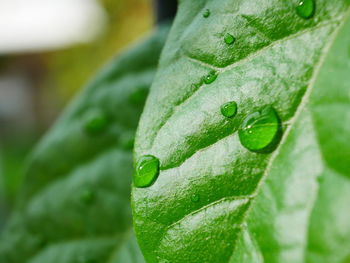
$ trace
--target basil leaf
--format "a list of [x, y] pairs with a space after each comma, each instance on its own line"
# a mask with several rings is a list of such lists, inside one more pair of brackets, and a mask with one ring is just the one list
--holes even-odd
[[[142, 250], [147, 262], [229, 262], [246, 263], [345, 262], [350, 250], [350, 118], [349, 73], [350, 65], [349, 48], [350, 42], [349, 1], [306, 0], [302, 1], [252, 0], [195, 1], [181, 0], [179, 6], [179, 11], [161, 57], [160, 66], [150, 92], [138, 129], [134, 159], [138, 163], [145, 155], [159, 160], [159, 172], [151, 171], [154, 179], [148, 187], [133, 187], [132, 200], [135, 230]], [[230, 110], [229, 118], [223, 115], [221, 107], [235, 101], [238, 110]], [[148, 173], [138, 166], [138, 176]]]

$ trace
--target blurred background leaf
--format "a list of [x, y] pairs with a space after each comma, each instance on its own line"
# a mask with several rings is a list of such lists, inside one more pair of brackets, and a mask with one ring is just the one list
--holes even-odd
[[[16, 194], [21, 184], [25, 157], [26, 157], [35, 143], [53, 122], [67, 103], [76, 93], [79, 89], [100, 66], [113, 55], [120, 53], [126, 46], [151, 30], [154, 22], [151, 0], [100, 0], [96, 2], [104, 12], [106, 16], [107, 25], [97, 37], [87, 42], [63, 46], [59, 49], [27, 51], [0, 54], [0, 161], [1, 165], [0, 172], [0, 229], [13, 207]], [[12, 3], [8, 0], [0, 3], [0, 8], [5, 12], [6, 3]]]
[[24, 184], [17, 205], [0, 239], [0, 263], [42, 263], [111, 262], [115, 263], [144, 262], [133, 234], [130, 203], [130, 190], [133, 171], [132, 153], [133, 139], [140, 115], [156, 70], [160, 54], [170, 25], [159, 26], [150, 37], [119, 55], [101, 71], [71, 103], [31, 154], [25, 173]]

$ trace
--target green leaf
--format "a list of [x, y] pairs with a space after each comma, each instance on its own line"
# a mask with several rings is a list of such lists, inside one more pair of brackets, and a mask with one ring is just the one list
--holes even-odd
[[[181, 0], [179, 6], [178, 14], [162, 54], [160, 65], [143, 113], [137, 133], [134, 158], [137, 163], [145, 154], [159, 158], [160, 170], [156, 181], [147, 188], [133, 187], [132, 200], [134, 225], [139, 243], [147, 262], [175, 262], [286, 263], [343, 263], [350, 254], [350, 100], [349, 85], [350, 60], [349, 51], [350, 41], [349, 0], [315, 0], [316, 11], [310, 10], [310, 0], [305, 8], [297, 12], [298, 0], [247, 0], [199, 1]], [[258, 120], [252, 133], [265, 140], [264, 146], [276, 138], [277, 144], [269, 152], [250, 151], [241, 144], [247, 143], [247, 135], [239, 139], [238, 132], [246, 117], [257, 112], [256, 118], [265, 118], [261, 110], [271, 105], [278, 115], [282, 125], [281, 137], [277, 137], [277, 130], [270, 126], [276, 117]], [[228, 119], [221, 113], [220, 106], [233, 101], [237, 103], [237, 116]], [[229, 46], [224, 39], [230, 33], [236, 40]], [[202, 15], [208, 8], [211, 15], [207, 18]], [[266, 136], [260, 132], [274, 133], [274, 136]]]
[[71, 263], [108, 262], [113, 263], [144, 262], [133, 235], [130, 202], [130, 187], [133, 170], [132, 157], [133, 138], [148, 90], [154, 76], [161, 50], [166, 38], [169, 26], [161, 26], [151, 37], [120, 55], [104, 68], [71, 104], [33, 153], [29, 161], [23, 190], [18, 208], [1, 237], [0, 246], [0, 263], [7, 263], [63, 263]]

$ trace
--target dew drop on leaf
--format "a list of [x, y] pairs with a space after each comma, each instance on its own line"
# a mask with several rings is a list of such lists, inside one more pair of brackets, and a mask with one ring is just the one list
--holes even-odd
[[193, 194], [191, 197], [191, 201], [196, 202], [198, 202], [200, 200], [200, 196], [197, 194]]
[[221, 107], [221, 111], [222, 115], [228, 118], [230, 118], [234, 117], [237, 113], [237, 103], [233, 101], [225, 103]]
[[157, 178], [159, 173], [159, 159], [151, 155], [145, 155], [140, 158], [136, 165], [136, 170], [134, 176], [134, 185], [139, 188], [151, 186]]
[[210, 11], [211, 10], [207, 9], [203, 12], [203, 17], [206, 18], [208, 18], [210, 15]]
[[313, 0], [300, 0], [298, 5], [296, 9], [298, 15], [303, 18], [305, 19], [309, 19], [309, 18], [313, 17], [313, 16], [315, 12], [315, 1]]
[[203, 78], [205, 79], [203, 79], [205, 84], [210, 84], [215, 81], [217, 77], [217, 73], [215, 71], [211, 71], [208, 75]]
[[103, 111], [94, 109], [96, 110], [94, 110], [89, 112], [86, 117], [84, 126], [85, 130], [88, 134], [98, 134], [104, 131], [108, 124], [108, 119], [106, 115]]
[[260, 110], [253, 113], [249, 115], [244, 119], [238, 132], [240, 141], [243, 146], [249, 150], [255, 152], [270, 152], [275, 149], [281, 137], [282, 130], [281, 129], [281, 123], [278, 114], [272, 106], [265, 106]]
[[236, 40], [234, 36], [228, 33], [226, 34], [225, 34], [224, 38], [224, 42], [228, 45], [232, 45], [235, 41]]

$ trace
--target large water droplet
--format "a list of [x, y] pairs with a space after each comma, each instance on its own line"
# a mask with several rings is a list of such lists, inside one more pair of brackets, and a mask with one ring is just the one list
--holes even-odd
[[96, 134], [100, 133], [106, 129], [108, 123], [108, 119], [105, 113], [102, 111], [98, 109], [96, 109], [91, 111], [87, 114], [87, 115], [85, 119], [85, 123], [84, 127], [87, 133], [92, 134]]
[[217, 75], [216, 71], [212, 70], [214, 71], [212, 71], [206, 76], [205, 76], [203, 80], [204, 80], [204, 83], [209, 84], [215, 81], [217, 77]]
[[251, 151], [258, 152], [270, 152], [275, 149], [281, 137], [281, 125], [280, 120], [278, 115], [272, 106], [266, 106], [260, 110], [249, 115], [244, 119], [240, 128], [238, 132], [240, 141], [244, 147]]
[[137, 187], [147, 187], [153, 184], [157, 177], [158, 177], [159, 171], [159, 163], [160, 165], [158, 158], [155, 157], [151, 155], [145, 155], [140, 158], [136, 165], [136, 171], [134, 177], [134, 185]]
[[203, 12], [203, 17], [206, 18], [208, 18], [210, 15], [210, 11], [211, 10], [207, 9]]
[[237, 103], [233, 101], [225, 103], [221, 107], [221, 111], [222, 115], [228, 118], [231, 118], [235, 116], [237, 112]]
[[315, 1], [313, 0], [300, 0], [298, 5], [296, 9], [298, 15], [303, 18], [305, 19], [309, 19], [309, 18], [313, 17], [313, 16], [315, 12]]
[[228, 33], [227, 34], [226, 33], [224, 37], [224, 41], [227, 45], [231, 45], [235, 42], [236, 38], [232, 35]]

